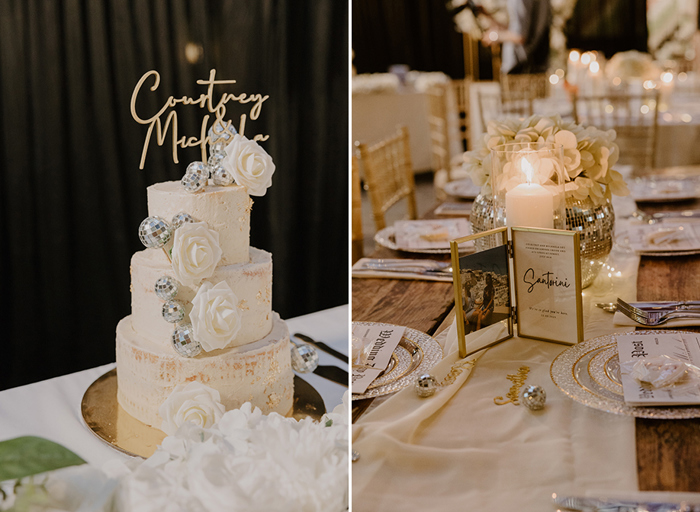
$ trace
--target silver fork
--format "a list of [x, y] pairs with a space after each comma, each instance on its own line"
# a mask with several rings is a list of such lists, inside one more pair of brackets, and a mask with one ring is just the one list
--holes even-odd
[[673, 318], [700, 318], [700, 312], [696, 311], [695, 312], [688, 310], [691, 308], [682, 305], [672, 311], [645, 311], [635, 307], [618, 298], [617, 300], [618, 310], [626, 316], [638, 323], [647, 326], [657, 326], [662, 324]]

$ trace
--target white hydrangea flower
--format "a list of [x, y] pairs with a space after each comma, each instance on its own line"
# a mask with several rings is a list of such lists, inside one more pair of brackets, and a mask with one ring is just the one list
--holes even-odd
[[612, 169], [619, 159], [619, 148], [614, 142], [616, 135], [614, 130], [603, 131], [593, 127], [584, 127], [571, 121], [563, 121], [558, 114], [550, 117], [534, 115], [524, 119], [508, 118], [489, 122], [480, 144], [475, 149], [464, 153], [464, 167], [475, 184], [481, 187], [481, 194], [487, 198], [491, 197], [491, 148], [507, 143], [521, 142], [558, 143], [564, 147], [564, 164], [566, 172], [565, 192], [567, 196], [582, 200], [589, 198], [597, 204], [601, 203], [612, 194], [617, 195], [626, 195], [630, 192], [620, 174]]

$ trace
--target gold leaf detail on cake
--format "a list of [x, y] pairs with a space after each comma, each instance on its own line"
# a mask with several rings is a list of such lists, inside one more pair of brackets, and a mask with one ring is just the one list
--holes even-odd
[[249, 197], [249, 201], [247, 206], [246, 209], [246, 213], [251, 213], [253, 205], [253, 201], [252, 198]]
[[277, 381], [279, 376], [281, 372], [279, 362], [275, 357], [270, 363], [270, 367], [265, 379], [265, 386], [274, 386], [275, 382]]
[[240, 300], [237, 306], [239, 310], [244, 311], [248, 311], [249, 309], [248, 305], [247, 304], [247, 300], [243, 299], [241, 300]]
[[272, 408], [276, 408], [280, 403], [281, 402], [281, 398], [275, 393], [271, 393], [268, 397], [267, 403], [268, 407]]

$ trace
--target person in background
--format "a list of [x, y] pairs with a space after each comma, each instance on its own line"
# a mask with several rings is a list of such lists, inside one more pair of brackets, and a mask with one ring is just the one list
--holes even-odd
[[548, 65], [550, 42], [551, 9], [550, 0], [507, 0], [507, 6], [509, 17], [509, 24], [507, 29], [494, 22], [489, 29], [485, 31], [483, 41], [487, 45], [502, 42], [502, 58], [501, 73], [508, 74], [543, 73], [547, 70]]

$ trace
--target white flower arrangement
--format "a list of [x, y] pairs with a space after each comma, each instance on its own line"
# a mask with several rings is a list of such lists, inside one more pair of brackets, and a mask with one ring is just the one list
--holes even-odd
[[272, 176], [275, 170], [275, 166], [269, 154], [256, 142], [236, 133], [225, 149], [226, 155], [221, 164], [233, 177], [237, 184], [245, 186], [249, 195], [256, 196], [264, 196], [267, 190], [272, 185]]
[[195, 286], [204, 279], [211, 277], [222, 256], [222, 251], [219, 245], [219, 235], [216, 231], [209, 229], [205, 222], [187, 222], [175, 230], [172, 252], [172, 269], [177, 281], [186, 286]]
[[86, 464], [68, 467], [45, 474], [36, 483], [3, 487], [9, 495], [0, 505], [2, 511], [6, 504], [16, 510], [79, 512], [87, 510], [98, 512], [130, 511], [209, 512], [343, 512], [348, 508], [348, 438], [349, 408], [347, 392], [342, 404], [316, 422], [308, 418], [299, 421], [273, 413], [267, 416], [247, 402], [239, 409], [226, 412], [216, 424], [203, 427], [186, 420], [174, 435], [166, 437], [151, 458], [112, 459], [101, 468]]
[[203, 350], [208, 351], [225, 348], [239, 332], [241, 325], [241, 314], [237, 306], [238, 298], [225, 281], [221, 281], [214, 286], [206, 280], [199, 289], [192, 302], [193, 307], [189, 315], [193, 328], [195, 339], [200, 342]]
[[187, 422], [172, 436], [166, 437], [153, 456], [145, 461], [114, 462], [103, 469], [112, 477], [120, 480], [117, 498], [121, 510], [157, 510], [188, 511], [194, 510], [211, 511], [341, 511], [346, 509], [348, 496], [348, 405], [344, 398], [344, 403], [317, 422], [307, 418], [299, 421], [273, 413], [267, 416], [247, 402], [238, 410], [228, 411], [212, 428], [203, 428]]
[[517, 142], [552, 143], [562, 144], [564, 148], [565, 186], [566, 196], [581, 200], [589, 198], [598, 206], [612, 195], [625, 196], [629, 194], [629, 190], [621, 174], [613, 168], [619, 157], [619, 148], [614, 142], [616, 135], [614, 130], [603, 131], [593, 127], [584, 127], [573, 122], [564, 122], [559, 115], [549, 117], [536, 115], [525, 119], [509, 118], [488, 122], [487, 132], [482, 139], [480, 147], [464, 154], [464, 166], [475, 184], [482, 187], [481, 194], [489, 199], [492, 195], [490, 182], [491, 166], [491, 149], [502, 144]]

